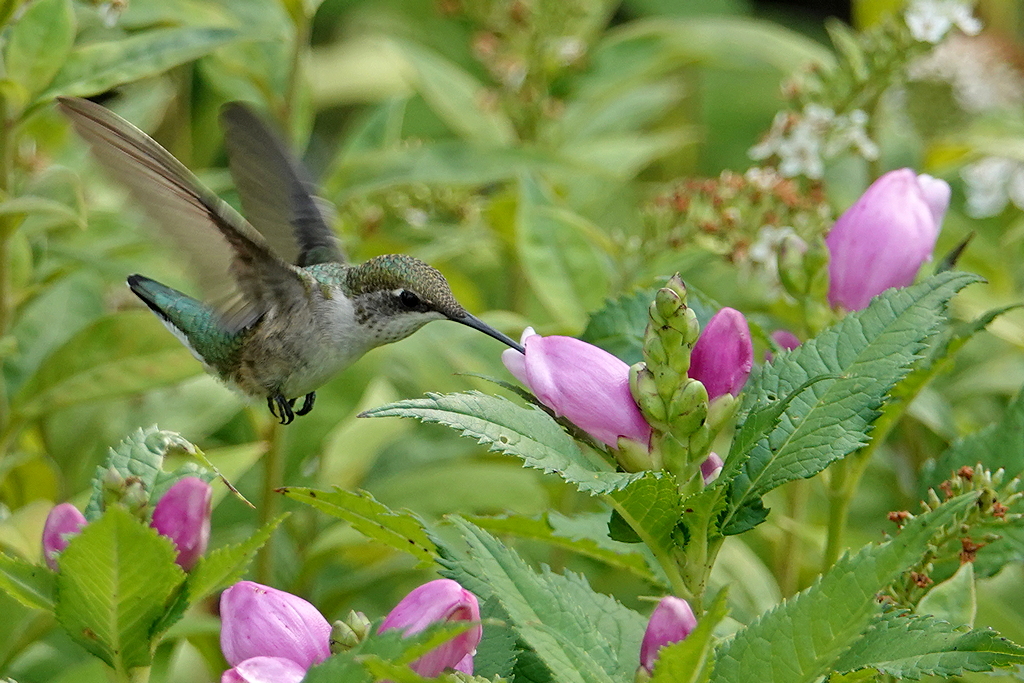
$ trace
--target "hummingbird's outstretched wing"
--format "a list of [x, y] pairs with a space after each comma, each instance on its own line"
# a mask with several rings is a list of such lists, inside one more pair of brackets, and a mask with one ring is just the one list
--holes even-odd
[[250, 221], [267, 239], [276, 252], [290, 262], [303, 266], [326, 262], [343, 263], [345, 259], [336, 236], [329, 226], [315, 193], [315, 187], [307, 171], [261, 118], [242, 103], [229, 103], [221, 110], [221, 122], [224, 129], [230, 171], [237, 187], [245, 214]]
[[[145, 133], [104, 107], [80, 98], [58, 97], [59, 107], [90, 146], [95, 156], [110, 173], [127, 187], [142, 209], [192, 257], [206, 286], [221, 286], [222, 291], [214, 293], [232, 302], [221, 307], [223, 321], [230, 329], [239, 330], [251, 324], [276, 305], [283, 306], [306, 293], [301, 272], [275, 255], [265, 239], [241, 215], [199, 182], [194, 174]], [[234, 277], [236, 297], [222, 290], [228, 271]]]

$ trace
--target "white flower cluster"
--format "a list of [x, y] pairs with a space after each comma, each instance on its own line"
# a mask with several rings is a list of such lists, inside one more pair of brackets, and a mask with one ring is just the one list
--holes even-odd
[[962, 35], [953, 35], [931, 50], [929, 54], [913, 62], [908, 69], [908, 77], [913, 81], [943, 81], [951, 85], [959, 106], [968, 112], [977, 113], [998, 109], [1019, 108], [1024, 102], [1024, 75], [1012, 61], [1014, 54], [1008, 52], [1003, 42], [986, 37], [970, 37]]
[[1010, 201], [1024, 211], [1024, 163], [1014, 159], [991, 156], [966, 166], [961, 170], [961, 176], [966, 183], [967, 211], [972, 217], [980, 218], [998, 215]]
[[815, 104], [807, 104], [801, 113], [779, 112], [775, 117], [768, 135], [747, 152], [753, 160], [762, 160], [777, 155], [779, 159], [779, 172], [786, 177], [801, 175], [814, 179], [822, 178], [824, 168], [824, 160], [835, 156], [848, 149], [853, 149], [866, 159], [877, 159], [879, 152], [878, 147], [869, 137], [866, 130], [868, 115], [860, 109], [838, 115], [830, 108]]
[[912, 0], [904, 15], [904, 19], [913, 37], [917, 40], [934, 44], [938, 44], [955, 25], [966, 35], [977, 35], [981, 30], [982, 26], [979, 20], [974, 17], [971, 4], [960, 0]]

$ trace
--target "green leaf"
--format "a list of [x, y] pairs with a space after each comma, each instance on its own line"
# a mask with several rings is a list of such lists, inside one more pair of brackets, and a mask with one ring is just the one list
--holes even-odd
[[833, 462], [863, 447], [886, 394], [906, 374], [943, 318], [946, 303], [957, 291], [980, 278], [967, 273], [947, 272], [905, 289], [889, 290], [873, 300], [867, 309], [856, 312], [761, 370], [745, 391], [744, 412], [784, 396], [814, 378], [829, 375], [839, 378], [818, 381], [792, 400], [778, 425], [746, 453], [730, 452], [721, 478], [732, 482], [731, 506], [722, 527], [729, 527], [729, 517], [758, 499], [761, 495], [791, 480], [813, 476]]
[[7, 75], [22, 85], [31, 94], [39, 93], [47, 87], [64, 64], [73, 46], [76, 30], [76, 23], [71, 0], [37, 0], [27, 6], [26, 10], [10, 30], [4, 56]]
[[673, 535], [683, 513], [683, 501], [674, 477], [664, 472], [645, 472], [642, 477], [637, 479], [622, 489], [610, 494], [611, 504], [628, 525], [648, 547], [657, 553], [667, 553], [676, 546]]
[[497, 451], [522, 458], [527, 466], [557, 474], [582, 491], [594, 494], [606, 493], [623, 488], [630, 482], [641, 477], [643, 473], [619, 473], [602, 460], [588, 458], [552, 418], [539, 409], [521, 407], [503, 398], [472, 391], [453, 394], [428, 394], [423, 398], [406, 400], [365, 411], [363, 415], [369, 417], [412, 417], [428, 423], [440, 423], [461, 431], [463, 436], [471, 437]]
[[515, 138], [515, 132], [511, 123], [499, 108], [484, 108], [485, 87], [470, 74], [454, 63], [411, 42], [396, 41], [397, 46], [414, 71], [413, 85], [430, 107], [455, 133], [472, 142], [495, 146], [509, 145]]
[[[551, 519], [561, 517], [552, 512], [544, 515], [538, 519], [519, 516], [491, 517], [470, 517], [469, 521], [492, 533], [514, 536], [541, 541], [549, 545], [571, 551], [603, 562], [614, 568], [627, 571], [653, 584], [661, 583], [643, 556], [628, 545], [608, 540], [607, 535], [606, 523], [600, 523], [604, 538], [600, 541], [590, 537], [572, 537], [562, 534], [552, 526]], [[566, 518], [562, 518], [571, 524], [573, 520]]]
[[696, 627], [685, 639], [661, 648], [658, 653], [651, 683], [705, 683], [710, 680], [711, 673], [714, 668], [714, 629], [725, 617], [728, 611], [725, 589], [716, 596], [712, 604], [698, 622]]
[[32, 608], [52, 611], [54, 607], [55, 574], [46, 568], [32, 564], [20, 558], [0, 553], [0, 589], [26, 606]]
[[508, 623], [508, 616], [501, 608], [496, 599], [492, 597], [481, 604], [480, 609], [481, 619], [485, 624], [481, 640], [473, 659], [474, 667], [474, 675], [489, 678], [496, 676], [511, 680], [517, 663], [519, 651], [515, 631]]
[[12, 401], [12, 412], [30, 420], [82, 402], [130, 395], [177, 382], [201, 372], [201, 367], [175, 338], [153, 322], [149, 313], [142, 311], [127, 311], [101, 318], [79, 332], [50, 355], [22, 387]]
[[609, 287], [608, 257], [595, 246], [595, 241], [589, 238], [584, 219], [564, 209], [552, 205], [538, 182], [531, 175], [521, 179], [516, 230], [516, 245], [523, 270], [535, 294], [550, 312], [567, 327], [580, 328], [586, 323], [585, 312], [601, 305]]
[[606, 302], [604, 306], [591, 316], [580, 339], [606, 350], [630, 365], [643, 361], [642, 349], [645, 329], [649, 319], [648, 310], [657, 292], [657, 288], [647, 288]]
[[1012, 642], [990, 629], [971, 629], [965, 626], [956, 627], [932, 616], [892, 611], [876, 617], [869, 628], [835, 664], [835, 670], [843, 672], [864, 669], [873, 669], [899, 679], [917, 679], [929, 675], [944, 677], [959, 676], [967, 672], [979, 672], [1024, 665], [1024, 648]]
[[1024, 389], [1008, 406], [999, 421], [959, 440], [943, 453], [928, 469], [923, 479], [926, 483], [923, 493], [939, 484], [963, 466], [973, 466], [980, 463], [989, 470], [1005, 469], [1007, 480], [1017, 477], [1024, 473]]
[[279, 490], [288, 497], [316, 508], [328, 514], [346, 521], [365, 536], [379, 541], [394, 549], [411, 554], [420, 561], [420, 566], [431, 566], [437, 558], [437, 549], [428, 535], [425, 524], [419, 517], [408, 511], [394, 511], [376, 500], [372, 495], [364, 491], [351, 492], [339, 489], [325, 491], [308, 488], [288, 487]]
[[239, 33], [232, 29], [220, 28], [184, 27], [147, 30], [123, 39], [85, 44], [73, 50], [47, 90], [40, 98], [51, 99], [57, 96], [92, 96], [124, 84], [160, 74], [176, 66], [199, 58], [238, 37]]
[[647, 622], [641, 615], [626, 608], [612, 598], [593, 591], [583, 577], [568, 572], [558, 575], [545, 568], [539, 573], [534, 571], [512, 550], [504, 546], [490, 534], [459, 518], [453, 518], [454, 522], [469, 546], [469, 555], [460, 557], [448, 546], [441, 546], [445, 575], [456, 580], [484, 601], [496, 599], [521, 639], [553, 674], [553, 679], [565, 683], [630, 681], [639, 663], [639, 646]]
[[915, 608], [917, 614], [928, 614], [954, 625], [974, 625], [977, 609], [977, 598], [973, 563], [967, 562], [962, 565], [952, 577], [932, 587]]
[[190, 601], [194, 603], [241, 579], [258, 550], [267, 542], [274, 531], [288, 515], [286, 513], [265, 524], [245, 541], [234, 545], [222, 547], [208, 553], [202, 557], [189, 576], [187, 583]]
[[854, 555], [845, 555], [812, 586], [760, 617], [718, 648], [717, 663], [711, 678], [712, 683], [793, 683], [814, 681], [832, 669], [835, 662], [859, 637], [880, 609], [876, 596], [903, 571], [919, 559], [934, 535], [968, 511], [980, 495], [975, 492], [952, 499], [932, 511], [917, 517], [907, 524], [894, 539], [880, 545], [868, 545]]
[[87, 519], [92, 520], [99, 516], [103, 507], [103, 479], [107, 469], [112, 468], [125, 478], [132, 477], [139, 480], [152, 499], [158, 500], [168, 488], [184, 476], [196, 476], [210, 482], [214, 475], [193, 463], [187, 463], [174, 472], [162, 471], [163, 458], [172, 453], [195, 453], [196, 447], [175, 432], [159, 430], [155, 425], [144, 430], [140, 428], [122, 440], [116, 448], [111, 448], [103, 465], [98, 466], [92, 482], [92, 494], [84, 512]]
[[117, 671], [149, 665], [153, 651], [151, 632], [185, 579], [185, 574], [175, 563], [176, 552], [173, 542], [138, 520], [122, 507], [114, 506], [72, 538], [60, 558], [60, 572], [57, 577], [56, 616], [71, 638]]

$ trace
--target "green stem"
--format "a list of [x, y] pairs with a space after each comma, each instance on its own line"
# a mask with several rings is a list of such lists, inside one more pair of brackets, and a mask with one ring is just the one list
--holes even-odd
[[[261, 528], [275, 518], [280, 504], [281, 496], [275, 491], [283, 485], [283, 445], [284, 431], [276, 420], [270, 419], [264, 437], [270, 446], [263, 458], [264, 475], [258, 526]], [[256, 563], [256, 580], [261, 583], [271, 584], [273, 575], [274, 535], [272, 535], [258, 553]], [[254, 419], [262, 419], [262, 416], [256, 416], [253, 408]]]
[[[15, 216], [0, 216], [0, 341], [4, 338], [10, 327], [13, 314], [12, 305], [10, 254], [10, 241], [17, 226]], [[0, 198], [6, 200], [9, 196], [12, 188], [14, 136], [14, 122], [8, 117], [6, 101], [0, 100], [0, 177]], [[3, 372], [3, 361], [0, 357], [0, 435], [5, 435], [0, 447], [0, 459], [6, 454], [8, 444], [13, 435], [8, 394]]]
[[805, 479], [798, 479], [789, 484], [787, 492], [788, 515], [792, 521], [792, 525], [785, 534], [780, 554], [778, 568], [779, 583], [781, 592], [785, 596], [794, 595], [799, 589], [800, 576], [803, 564], [804, 546], [802, 538], [802, 532], [806, 521], [807, 505], [809, 490], [809, 482]]
[[877, 444], [884, 438], [885, 434], [877, 434], [870, 445], [851, 455], [833, 467], [833, 477], [828, 486], [829, 512], [826, 547], [822, 566], [826, 572], [838, 559], [845, 545], [845, 534], [851, 501], [865, 472]]
[[293, 21], [295, 33], [291, 53], [289, 57], [289, 69], [285, 94], [281, 114], [283, 123], [291, 135], [295, 136], [296, 128], [294, 119], [295, 113], [294, 104], [298, 101], [301, 78], [303, 59], [306, 52], [309, 39], [310, 27], [310, 18], [303, 13], [299, 16], [294, 17]]

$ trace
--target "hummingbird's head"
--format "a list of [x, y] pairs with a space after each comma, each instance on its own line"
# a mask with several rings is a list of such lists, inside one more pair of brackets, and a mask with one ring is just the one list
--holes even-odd
[[378, 344], [390, 343], [407, 337], [431, 320], [448, 319], [476, 329], [521, 352], [524, 347], [507, 336], [487, 325], [466, 311], [455, 298], [447, 281], [439, 271], [414, 257], [398, 254], [390, 254], [375, 257], [349, 270], [347, 286], [356, 308], [355, 315], [358, 323], [371, 328]]

